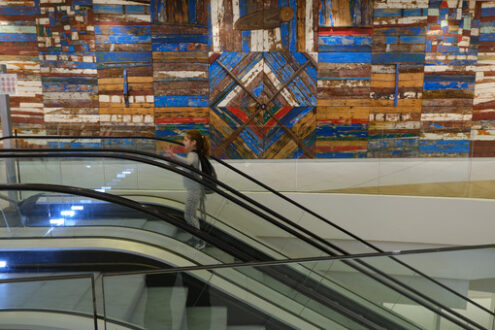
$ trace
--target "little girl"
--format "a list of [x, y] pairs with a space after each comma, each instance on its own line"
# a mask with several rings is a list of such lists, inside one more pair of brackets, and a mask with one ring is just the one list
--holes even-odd
[[[166, 155], [171, 158], [191, 166], [199, 170], [200, 166], [199, 153], [206, 157], [209, 156], [210, 148], [209, 138], [202, 136], [199, 130], [190, 130], [185, 135], [183, 143], [187, 154], [185, 158], [177, 155], [173, 152], [171, 147], [166, 148]], [[199, 230], [200, 228], [199, 220], [196, 214], [198, 207], [202, 201], [204, 203], [204, 188], [200, 183], [183, 176], [183, 182], [187, 192], [184, 217], [187, 223]], [[194, 246], [199, 249], [204, 248], [205, 244], [204, 240], [195, 239]]]

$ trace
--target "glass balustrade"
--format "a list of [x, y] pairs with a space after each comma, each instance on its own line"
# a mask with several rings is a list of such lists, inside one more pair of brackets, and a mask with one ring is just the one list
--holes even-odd
[[[333, 251], [351, 253], [360, 253], [374, 251], [371, 247], [364, 243], [356, 240], [348, 234], [328, 225], [318, 217], [284, 200], [278, 196], [267, 192], [261, 199], [259, 193], [256, 198], [260, 202], [269, 205], [270, 208], [281, 212], [295, 224], [304, 224], [304, 227], [321, 229], [316, 231], [324, 237], [330, 237], [329, 241], [336, 247]], [[266, 237], [263, 244], [278, 252], [282, 252], [285, 257], [295, 258], [308, 256], [323, 255], [325, 254], [308, 254], [304, 248], [300, 248], [297, 241], [285, 236], [278, 236], [275, 234], [270, 237]], [[148, 189], [148, 192], [155, 190], [152, 194], [144, 193], [141, 191], [137, 192], [130, 189], [117, 193], [141, 201], [152, 201], [160, 204], [164, 202], [161, 195], [156, 195], [155, 192], [161, 190], [159, 187], [154, 189]], [[464, 298], [447, 290], [437, 282], [430, 282], [429, 285], [438, 293], [435, 297], [442, 297], [447, 296], [456, 299], [461, 303], [466, 303]], [[419, 278], [424, 278], [423, 274], [419, 273], [412, 269], [401, 264], [397, 264], [394, 260], [388, 259], [390, 263], [405, 273], [412, 274]], [[484, 307], [469, 301], [467, 303], [484, 315], [491, 316]], [[248, 237], [252, 234], [247, 227], [239, 223], [235, 223], [232, 227], [240, 228], [239, 232], [249, 231]], [[175, 185], [170, 183], [170, 189], [180, 191], [181, 187], [180, 180], [175, 180]], [[398, 282], [408, 284], [408, 282], [404, 282], [404, 278], [397, 277], [392, 279], [391, 283], [396, 283]], [[422, 296], [426, 295], [425, 289], [422, 287], [415, 291]], [[256, 234], [259, 236], [272, 234], [272, 231], [264, 232], [261, 230]], [[107, 185], [101, 185], [98, 189], [112, 187]], [[148, 150], [152, 150], [152, 144], [147, 144]], [[114, 145], [119, 145], [119, 139], [116, 139]], [[112, 175], [104, 174], [103, 177], [109, 178]], [[141, 174], [140, 179], [145, 178], [145, 174]], [[160, 150], [155, 144], [154, 150]], [[148, 174], [148, 168], [142, 172]], [[258, 228], [260, 227], [257, 223], [254, 227]], [[277, 253], [271, 253], [272, 258]], [[140, 148], [133, 147], [134, 151]], [[140, 151], [145, 149], [142, 145]], [[156, 186], [156, 181], [148, 180], [153, 182]], [[116, 188], [112, 193], [118, 192]], [[112, 182], [108, 178], [106, 182]], [[133, 146], [129, 142], [128, 146]], [[233, 213], [237, 213], [236, 209]], [[269, 240], [270, 244], [266, 244]]]

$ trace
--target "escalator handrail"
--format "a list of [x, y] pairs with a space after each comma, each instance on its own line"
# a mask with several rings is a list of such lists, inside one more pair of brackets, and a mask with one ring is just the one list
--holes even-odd
[[[249, 175], [241, 171], [224, 161], [214, 156], [209, 156], [214, 160], [223, 166], [263, 188], [302, 210], [315, 217], [361, 243], [378, 252], [384, 252], [383, 250], [320, 215], [263, 183]], [[143, 140], [147, 140], [171, 143], [178, 145], [184, 145], [177, 141], [161, 138], [152, 137], [118, 136], [107, 137], [97, 136], [86, 137], [82, 136], [58, 136], [50, 135], [48, 136], [12, 136], [0, 137], [0, 141], [11, 139], [71, 139], [75, 140], [86, 139], [105, 139], [110, 140], [114, 139]], [[432, 278], [426, 274], [402, 261], [391, 256], [390, 258], [396, 262], [414, 272], [461, 299], [466, 301], [495, 317], [495, 313], [467, 297], [463, 296], [446, 285]], [[134, 152], [164, 160], [169, 160], [157, 154], [153, 154], [130, 149], [124, 149], [128, 152]], [[210, 177], [208, 179], [216, 182], [216, 178]], [[193, 171], [197, 172], [197, 169], [190, 167]], [[111, 150], [120, 150], [114, 148]]]
[[94, 278], [94, 273], [89, 273], [86, 272], [82, 273], [76, 273], [56, 275], [31, 276], [22, 277], [6, 278], [1, 278], [0, 281], [1, 284], [8, 283], [17, 283], [37, 281], [65, 280], [73, 279]]
[[[316, 247], [332, 256], [334, 252], [301, 235], [288, 227], [269, 217], [241, 201], [223, 192], [206, 180], [202, 182], [192, 174], [180, 170], [175, 167], [148, 159], [135, 156], [136, 152], [127, 150], [115, 149], [105, 150], [79, 149], [76, 151], [69, 149], [35, 149], [37, 150], [23, 149], [18, 150], [10, 149], [1, 150], [0, 157], [12, 158], [33, 157], [32, 155], [47, 157], [61, 157], [56, 154], [70, 154], [77, 157], [104, 157], [125, 159], [143, 162], [175, 172], [207, 186], [224, 197], [256, 214], [271, 223], [289, 232], [307, 243]], [[411, 287], [399, 281], [378, 269], [359, 260], [358, 263], [411, 292], [434, 305], [483, 330], [483, 328], [473, 321]], [[363, 269], [355, 265], [349, 265], [386, 286], [402, 294], [412, 300], [438, 314], [438, 310], [427, 305], [422, 301], [415, 297], [394, 286], [370, 272]], [[291, 221], [242, 194], [221, 182], [217, 182], [218, 185], [242, 197], [261, 208], [287, 222], [292, 223]], [[215, 244], [221, 247], [226, 246], [221, 241], [212, 238], [200, 231], [194, 228], [188, 228], [184, 225], [186, 231], [190, 232], [208, 241], [216, 240]], [[321, 240], [329, 246], [334, 245], [317, 236], [315, 240]], [[306, 229], [294, 224], [293, 226], [307, 233]], [[443, 316], [455, 323], [458, 322], [450, 317]], [[156, 155], [149, 155], [145, 153], [147, 157], [157, 158]], [[226, 252], [233, 248], [228, 245]], [[169, 159], [163, 158], [162, 160], [173, 162]], [[186, 167], [181, 163], [177, 162], [179, 166]], [[336, 249], [346, 252], [337, 247], [333, 247]], [[309, 236], [316, 236], [310, 232]], [[156, 211], [153, 215], [157, 216]]]
[[[232, 268], [249, 267], [259, 267], [274, 266], [315, 262], [326, 262], [344, 260], [353, 260], [369, 258], [378, 258], [387, 257], [392, 255], [399, 256], [428, 254], [489, 249], [495, 249], [495, 244], [482, 244], [480, 245], [443, 247], [437, 248], [414, 249], [408, 250], [368, 253], [363, 253], [348, 255], [309, 257], [296, 258], [281, 260], [259, 261], [240, 262], [206, 265], [184, 266], [169, 268], [149, 270], [121, 271], [103, 271], [102, 274], [107, 277], [142, 274], [165, 274], [179, 272]], [[33, 276], [9, 278], [0, 278], [0, 283], [30, 282], [36, 280], [43, 281], [47, 280], [70, 279], [90, 278], [94, 273], [82, 272], [77, 273], [54, 275]], [[1, 187], [0, 190], [8, 190]]]
[[[214, 156], [209, 156], [214, 160], [223, 166], [263, 188], [315, 217], [361, 243], [378, 252], [384, 252], [383, 250], [320, 215], [312, 210], [284, 195], [249, 175], [241, 171], [224, 161]], [[150, 137], [138, 137], [120, 136], [108, 137], [94, 136], [90, 137], [72, 136], [51, 136], [14, 136], [0, 137], [0, 141], [10, 139], [85, 139], [110, 139], [147, 140], [165, 142], [180, 145], [184, 145], [177, 141], [162, 138]], [[447, 286], [417, 269], [398, 259], [392, 256], [389, 258], [396, 262], [414, 272], [461, 299], [464, 300], [495, 317], [495, 313], [487, 308], [469, 298], [464, 296]], [[157, 154], [145, 153], [149, 156], [167, 160], [166, 158]], [[125, 149], [129, 152], [133, 151], [142, 154], [141, 151]], [[208, 178], [214, 182], [215, 178]], [[193, 168], [194, 172], [198, 170]]]

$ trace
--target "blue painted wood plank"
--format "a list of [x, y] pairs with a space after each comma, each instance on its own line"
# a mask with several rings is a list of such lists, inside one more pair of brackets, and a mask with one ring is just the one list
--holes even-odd
[[14, 16], [21, 15], [36, 15], [37, 11], [34, 6], [11, 6], [13, 7], [7, 6], [0, 6], [0, 15]]
[[393, 28], [384, 28], [376, 29], [374, 32], [375, 35], [390, 36], [401, 36], [410, 35], [412, 36], [425, 35], [425, 27], [395, 27]]
[[93, 12], [99, 14], [124, 14], [124, 7], [120, 5], [104, 5], [97, 4], [93, 5]]
[[[89, 56], [94, 56], [96, 53], [93, 51], [89, 51], [81, 50], [75, 51], [74, 49], [70, 49], [68, 50], [64, 50], [63, 53], [64, 55], [68, 55]], [[40, 56], [41, 55], [60, 55], [62, 51], [60, 47], [48, 47], [46, 51], [39, 51]]]
[[195, 23], [197, 22], [196, 17], [196, 4], [197, 0], [189, 0], [188, 3], [188, 13], [189, 23]]
[[61, 66], [61, 65], [68, 66], [75, 69], [97, 69], [97, 64], [95, 63], [84, 62], [66, 61], [50, 61], [42, 60], [44, 61], [40, 61], [40, 66], [43, 67], [53, 67], [53, 68]]
[[208, 96], [154, 96], [154, 103], [156, 107], [178, 107], [197, 106], [204, 107], [208, 106]]
[[133, 44], [150, 42], [151, 40], [151, 35], [145, 36], [147, 35], [130, 35], [126, 36], [118, 35], [110, 35], [107, 40], [96, 39], [96, 44], [105, 44], [109, 43], [116, 44]]
[[318, 61], [322, 63], [371, 63], [371, 53], [355, 53], [333, 52], [318, 53]]
[[318, 51], [321, 52], [354, 52], [367, 53], [371, 53], [372, 49], [372, 45], [318, 45]]
[[372, 46], [372, 36], [329, 36], [323, 35], [318, 37], [318, 41], [320, 45], [337, 45], [342, 46], [361, 45]]
[[367, 156], [366, 152], [358, 152], [354, 153], [348, 152], [350, 153], [340, 152], [327, 152], [323, 153], [318, 153], [316, 154], [316, 158], [367, 158]]
[[485, 41], [483, 42], [491, 41], [495, 41], [495, 33], [484, 33], [479, 36], [479, 41]]
[[474, 48], [460, 48], [455, 46], [451, 46], [439, 45], [437, 48], [437, 53], [442, 53], [446, 55], [458, 55], [462, 56], [467, 55], [472, 55], [476, 56], [478, 53], [477, 49], [473, 47]]
[[393, 53], [376, 53], [372, 54], [372, 59], [371, 63], [376, 64], [404, 63], [417, 63], [419, 64], [424, 62], [425, 58], [425, 53]]
[[427, 9], [425, 8], [418, 8], [414, 9], [404, 9], [403, 12], [403, 16], [406, 17], [411, 17], [426, 16], [427, 14]]
[[96, 85], [98, 82], [97, 77], [70, 77], [72, 76], [64, 77], [55, 77], [45, 76], [41, 79], [43, 79], [43, 83], [52, 84], [50, 83], [57, 84], [63, 83], [66, 84], [73, 84], [92, 85]]
[[434, 40], [427, 40], [427, 44], [430, 43], [432, 43], [434, 41], [446, 43], [456, 43], [458, 38], [458, 37], [442, 35], [435, 35], [435, 36]]
[[0, 42], [35, 42], [37, 41], [37, 37], [36, 33], [0, 33]]
[[97, 52], [96, 54], [97, 62], [152, 62], [152, 56], [151, 52], [132, 53], [128, 52]]
[[[290, 26], [291, 25], [286, 22], [282, 22], [281, 27], [280, 25], [281, 41], [282, 45], [285, 49], [289, 49], [290, 30]], [[288, 6], [288, 0], [278, 0], [278, 6], [279, 8]]]
[[289, 51], [293, 51], [291, 52], [297, 51], [297, 9], [296, 0], [289, 0], [289, 4], [288, 5], [293, 9], [295, 14], [294, 14], [292, 19], [287, 23], [285, 23], [289, 25]]
[[89, 6], [93, 5], [93, 1], [91, 0], [72, 0], [71, 5], [74, 6]]
[[78, 92], [97, 93], [98, 91], [98, 86], [96, 85], [73, 84], [65, 84], [64, 82], [58, 83], [46, 83], [44, 77], [42, 79], [42, 86], [44, 91], [57, 92]]
[[475, 83], [476, 78], [474, 74], [466, 74], [462, 75], [460, 74], [456, 75], [448, 74], [443, 74], [440, 73], [436, 74], [425, 74], [424, 77], [424, 82], [462, 82]]
[[481, 11], [481, 17], [486, 17], [495, 16], [495, 8], [483, 8]]
[[376, 136], [369, 140], [369, 150], [373, 149], [375, 151], [386, 150], [392, 148], [406, 149], [417, 148], [419, 141], [419, 136], [402, 136], [399, 134], [395, 135], [391, 135], [386, 138], [381, 137], [376, 139]]
[[387, 36], [385, 39], [386, 44], [397, 44], [399, 40], [399, 37], [397, 36]]
[[158, 43], [202, 43], [207, 44], [208, 40], [208, 39], [207, 35], [189, 34], [184, 34], [180, 35], [154, 35], [152, 41]]
[[448, 153], [469, 153], [470, 149], [470, 140], [440, 140], [430, 141], [420, 140], [419, 145], [419, 152], [427, 154], [432, 154], [439, 153], [437, 154]]
[[95, 25], [95, 34], [103, 34], [110, 33], [112, 36], [117, 35], [151, 35], [151, 25], [120, 25], [112, 26], [108, 31], [108, 26]]
[[424, 82], [423, 89], [424, 90], [446, 90], [451, 89], [466, 90], [474, 90], [474, 83], [456, 82]]
[[426, 41], [426, 37], [422, 36], [404, 36], [400, 37], [400, 42], [403, 43], [411, 44], [418, 43], [425, 43]]
[[324, 124], [322, 125], [318, 125], [316, 133], [317, 133], [317, 138], [327, 141], [338, 140], [344, 140], [348, 141], [357, 140], [364, 140], [368, 138], [368, 124], [351, 124], [347, 125], [337, 124], [332, 124], [328, 125]]
[[125, 8], [125, 14], [130, 15], [143, 15], [148, 14], [148, 7], [146, 6], [127, 5], [126, 5]]
[[401, 17], [402, 15], [402, 10], [400, 9], [375, 9], [374, 12], [374, 16], [377, 17], [394, 17], [398, 16]]
[[425, 62], [425, 66], [438, 65], [458, 65], [462, 66], [471, 65], [476, 65], [477, 61], [478, 60], [461, 60], [455, 59], [449, 60], [445, 59], [447, 60], [426, 60]]

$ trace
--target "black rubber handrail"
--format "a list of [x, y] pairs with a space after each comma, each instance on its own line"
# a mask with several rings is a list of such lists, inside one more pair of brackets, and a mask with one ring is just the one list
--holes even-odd
[[[220, 159], [215, 157], [210, 157], [223, 166], [251, 181], [304, 211], [324, 222], [372, 249], [378, 252], [384, 252], [383, 250], [356, 235], [340, 226], [332, 222], [320, 215], [277, 191], [227, 163]], [[0, 141], [10, 139], [71, 139], [75, 140], [82, 139], [110, 139], [147, 140], [171, 143], [178, 145], [183, 145], [180, 142], [161, 138], [151, 137], [132, 137], [126, 136], [106, 137], [96, 136], [92, 137], [70, 136], [10, 136], [6, 137], [1, 137]], [[467, 297], [464, 296], [442, 283], [434, 279], [404, 262], [391, 256], [391, 259], [428, 280], [447, 291], [465, 301], [477, 307], [495, 317], [495, 313]], [[160, 159], [166, 159], [158, 154], [151, 154], [150, 157], [156, 157]]]
[[[237, 199], [220, 190], [212, 184], [213, 178], [207, 178], [208, 180], [201, 181], [191, 174], [168, 165], [148, 159], [128, 154], [141, 154], [147, 157], [157, 158], [156, 154], [151, 154], [139, 151], [122, 149], [106, 149], [103, 151], [100, 149], [79, 149], [75, 151], [72, 149], [39, 149], [34, 150], [26, 149], [21, 149], [17, 150], [13, 149], [0, 149], [1, 157], [14, 158], [29, 158], [33, 155], [47, 157], [61, 157], [56, 153], [69, 154], [76, 157], [106, 157], [132, 160], [157, 166], [177, 173], [205, 185], [226, 198], [256, 214], [271, 223], [283, 229], [313, 246], [330, 255], [334, 255], [334, 252], [315, 242], [282, 224], [263, 214]], [[445, 310], [468, 323], [480, 329], [484, 329], [480, 325], [442, 304], [374, 267], [359, 260], [358, 263], [378, 274], [390, 281], [402, 287], [441, 309]], [[313, 233], [287, 219], [246, 196], [221, 182], [217, 182], [217, 185], [247, 200], [256, 206], [290, 224], [294, 227], [326, 245], [331, 247], [342, 253], [347, 254], [345, 251], [324, 240]], [[436, 309], [424, 304], [421, 300], [408, 294], [401, 289], [392, 285], [384, 280], [354, 264], [348, 265], [354, 268], [386, 286], [402, 294], [410, 299], [457, 324], [450, 316], [444, 315]], [[193, 171], [199, 172], [192, 167], [185, 166], [182, 163], [166, 158], [157, 157], [163, 160], [174, 163], [183, 167], [189, 168]], [[199, 230], [197, 236], [202, 238], [202, 234]]]
[[181, 271], [204, 270], [228, 268], [255, 267], [277, 266], [282, 265], [297, 264], [315, 262], [325, 262], [347, 260], [352, 260], [376, 258], [380, 258], [392, 256], [405, 256], [429, 254], [479, 250], [490, 249], [495, 249], [495, 244], [481, 244], [483, 245], [463, 246], [458, 246], [438, 248], [415, 249], [409, 250], [357, 254], [347, 255], [312, 257], [292, 258], [288, 260], [255, 261], [247, 262], [239, 262], [211, 265], [204, 265], [180, 267], [162, 269], [148, 270], [141, 270], [125, 272], [105, 272], [105, 276], [111, 276], [132, 275], [144, 273], [148, 274], [161, 273], [172, 273]]
[[[495, 244], [481, 244], [483, 245], [461, 246], [434, 248], [416, 249], [375, 253], [364, 253], [348, 255], [327, 256], [313, 257], [294, 258], [287, 260], [256, 261], [227, 263], [222, 264], [189, 266], [149, 270], [140, 270], [125, 272], [102, 272], [106, 276], [117, 276], [143, 274], [168, 273], [217, 269], [230, 268], [253, 267], [262, 267], [284, 265], [317, 262], [326, 262], [344, 260], [350, 260], [374, 258], [380, 258], [392, 256], [403, 256], [440, 253], [491, 249], [495, 249]], [[83, 272], [85, 273], [76, 273], [56, 275], [35, 276], [8, 278], [0, 279], [0, 283], [26, 282], [36, 280], [48, 280], [69, 279], [88, 278], [92, 276], [91, 273]], [[0, 190], [8, 190], [1, 187]]]

